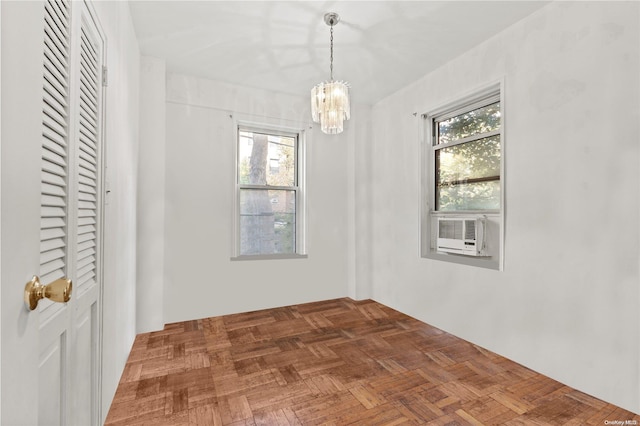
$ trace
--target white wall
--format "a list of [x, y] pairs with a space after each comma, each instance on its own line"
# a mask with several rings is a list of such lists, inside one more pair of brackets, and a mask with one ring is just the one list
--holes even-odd
[[142, 57], [140, 75], [140, 131], [138, 173], [137, 219], [137, 264], [136, 331], [140, 333], [163, 329], [164, 324], [163, 320], [164, 286], [164, 220], [165, 206], [164, 202], [165, 184], [165, 123], [166, 77], [164, 61], [158, 58]]
[[135, 337], [136, 307], [136, 207], [138, 156], [138, 131], [140, 54], [127, 2], [100, 1], [93, 3], [107, 38], [108, 87], [106, 93], [106, 181], [110, 190], [105, 208], [103, 326], [103, 367], [102, 376], [103, 400], [102, 413], [105, 418]]
[[[356, 136], [349, 140], [349, 152], [352, 156], [349, 160], [350, 177], [353, 181], [349, 191], [350, 219], [350, 234], [353, 239], [353, 250], [350, 261], [349, 290], [349, 297], [359, 300], [371, 298], [372, 262], [372, 193], [373, 189], [372, 180], [373, 173], [372, 158], [373, 153], [372, 146], [372, 111], [371, 106], [358, 104], [353, 109], [351, 116], [355, 116]], [[357, 98], [357, 87], [354, 94]]]
[[[372, 180], [362, 182], [371, 191], [372, 253], [371, 270], [373, 298], [588, 393], [640, 413], [639, 205], [640, 201], [639, 99], [640, 5], [635, 2], [555, 2], [373, 107]], [[420, 146], [423, 128], [419, 115], [503, 77], [505, 82], [506, 228], [504, 272], [499, 272], [419, 258]]]
[[234, 170], [234, 152], [236, 145], [234, 129], [236, 119], [309, 128], [309, 100], [305, 97], [296, 97], [179, 75], [169, 75], [167, 80], [166, 135], [165, 250], [165, 323], [346, 296], [349, 291], [349, 279], [355, 241], [349, 234], [349, 214], [354, 214], [348, 203], [348, 195], [354, 191], [354, 177], [350, 176], [347, 146], [354, 140], [359, 114], [347, 123], [345, 132], [337, 136], [325, 136], [315, 127], [308, 132], [306, 173], [307, 185], [307, 259], [232, 261]]

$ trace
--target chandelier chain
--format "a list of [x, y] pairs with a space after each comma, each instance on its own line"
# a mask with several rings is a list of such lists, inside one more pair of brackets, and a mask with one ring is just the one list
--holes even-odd
[[331, 25], [330, 28], [330, 80], [333, 81], [333, 25]]

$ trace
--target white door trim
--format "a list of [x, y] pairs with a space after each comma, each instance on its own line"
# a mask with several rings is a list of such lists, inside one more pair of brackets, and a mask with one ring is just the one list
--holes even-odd
[[[99, 186], [98, 191], [100, 195], [98, 209], [100, 216], [97, 233], [98, 249], [98, 264], [97, 279], [99, 284], [98, 293], [98, 316], [97, 314], [99, 340], [98, 338], [96, 377], [96, 407], [97, 419], [99, 423], [103, 422], [105, 418], [102, 411], [103, 404], [103, 349], [104, 333], [103, 320], [104, 316], [103, 312], [104, 288], [104, 254], [105, 216], [106, 210], [105, 205], [106, 195], [105, 191], [106, 171], [107, 160], [106, 155], [106, 143], [107, 139], [106, 128], [106, 106], [107, 82], [103, 80], [106, 76], [102, 71], [100, 84], [101, 96], [101, 119], [100, 134], [101, 142], [99, 155], [101, 156], [101, 161], [99, 173]], [[85, 0], [84, 3], [87, 8], [88, 14], [98, 31], [102, 45], [102, 55], [101, 60], [103, 71], [107, 66], [107, 41], [105, 33], [94, 7], [93, 3]]]
[[[2, 384], [1, 367], [0, 370], [0, 420], [2, 417]], [[2, 146], [2, 124], [2, 104], [0, 101], [0, 146]], [[2, 5], [0, 2], [0, 47], [2, 40]], [[2, 235], [2, 222], [1, 218], [2, 206], [2, 198], [0, 193], [0, 240]], [[1, 90], [1, 86], [2, 78], [1, 74], [2, 64], [2, 56], [0, 53], [0, 99], [2, 99]], [[2, 339], [0, 339], [0, 367], [2, 364]], [[2, 255], [1, 244], [0, 246], [0, 275], [1, 277], [2, 265]], [[1, 177], [2, 176], [1, 169], [1, 149], [0, 152], [0, 191], [2, 186]], [[2, 309], [0, 303], [0, 331], [2, 328]]]

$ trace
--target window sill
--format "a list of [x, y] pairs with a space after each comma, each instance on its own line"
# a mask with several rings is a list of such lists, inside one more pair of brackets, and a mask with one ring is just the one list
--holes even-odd
[[305, 254], [272, 254], [270, 255], [242, 255], [230, 258], [231, 261], [261, 260], [280, 260], [301, 259], [305, 259], [309, 256]]
[[500, 271], [500, 265], [498, 260], [490, 257], [478, 257], [455, 254], [443, 253], [435, 251], [430, 251], [430, 252], [422, 255], [421, 258], [447, 262], [489, 269]]
[[498, 210], [466, 210], [444, 211], [437, 211], [431, 210], [433, 211], [429, 211], [429, 214], [436, 217], [441, 216], [451, 216], [455, 217], [460, 216], [491, 216], [498, 217], [502, 211]]

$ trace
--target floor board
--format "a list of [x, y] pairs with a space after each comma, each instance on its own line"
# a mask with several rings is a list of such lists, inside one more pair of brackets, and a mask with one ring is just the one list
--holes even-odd
[[106, 420], [106, 425], [351, 425], [467, 425], [603, 425], [607, 421], [627, 421], [627, 425], [640, 424], [639, 416], [580, 392], [495, 354], [373, 301], [355, 301], [346, 298], [171, 324], [161, 331], [137, 335]]

